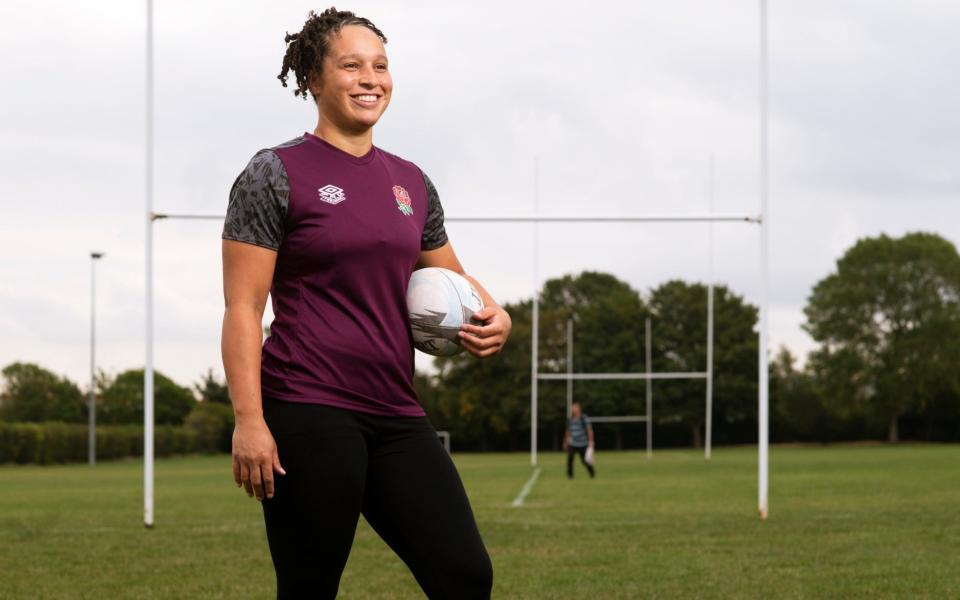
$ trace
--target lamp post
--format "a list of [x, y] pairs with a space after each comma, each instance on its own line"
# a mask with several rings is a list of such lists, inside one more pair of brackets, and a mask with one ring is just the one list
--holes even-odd
[[88, 421], [88, 461], [90, 465], [96, 465], [96, 441], [95, 428], [96, 420], [95, 411], [96, 391], [95, 368], [95, 267], [97, 260], [103, 257], [105, 253], [99, 252], [91, 252], [91, 319], [90, 378], [89, 400]]

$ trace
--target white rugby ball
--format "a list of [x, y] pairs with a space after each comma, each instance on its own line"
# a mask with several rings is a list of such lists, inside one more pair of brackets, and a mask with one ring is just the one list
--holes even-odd
[[407, 290], [407, 302], [411, 329], [415, 348], [435, 356], [452, 356], [463, 350], [458, 334], [462, 325], [467, 322], [480, 323], [473, 320], [473, 315], [484, 307], [480, 294], [467, 279], [453, 271], [435, 266], [413, 271]]

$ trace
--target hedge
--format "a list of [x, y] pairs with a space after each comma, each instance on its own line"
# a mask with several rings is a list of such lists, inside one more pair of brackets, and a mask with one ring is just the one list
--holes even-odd
[[[0, 421], [0, 463], [18, 463], [51, 464], [88, 461], [87, 443], [88, 429], [86, 425], [57, 422], [31, 423], [13, 423]], [[97, 460], [103, 460], [143, 455], [143, 427], [138, 425], [98, 425], [96, 432]], [[162, 456], [215, 451], [207, 440], [203, 440], [196, 430], [188, 426], [156, 425], [154, 433], [154, 456]]]

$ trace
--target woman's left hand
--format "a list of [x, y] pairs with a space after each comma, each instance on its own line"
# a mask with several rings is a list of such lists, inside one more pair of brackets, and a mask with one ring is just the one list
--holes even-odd
[[474, 314], [474, 320], [483, 322], [482, 326], [471, 324], [464, 324], [459, 334], [462, 345], [473, 355], [482, 358], [492, 356], [500, 351], [508, 339], [512, 325], [512, 321], [508, 313], [499, 306], [488, 306]]

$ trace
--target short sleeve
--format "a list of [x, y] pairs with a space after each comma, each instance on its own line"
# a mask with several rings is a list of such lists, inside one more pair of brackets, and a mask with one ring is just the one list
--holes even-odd
[[426, 174], [421, 171], [427, 192], [428, 200], [428, 208], [426, 220], [421, 240], [421, 250], [434, 250], [439, 248], [446, 244], [448, 240], [444, 225], [444, 216], [442, 206], [436, 189], [432, 182]]
[[221, 238], [252, 244], [274, 250], [279, 250], [284, 238], [285, 230], [284, 226], [288, 207], [290, 190], [286, 171], [278, 155], [273, 150], [267, 149], [257, 153], [236, 179], [230, 191], [228, 207]]

